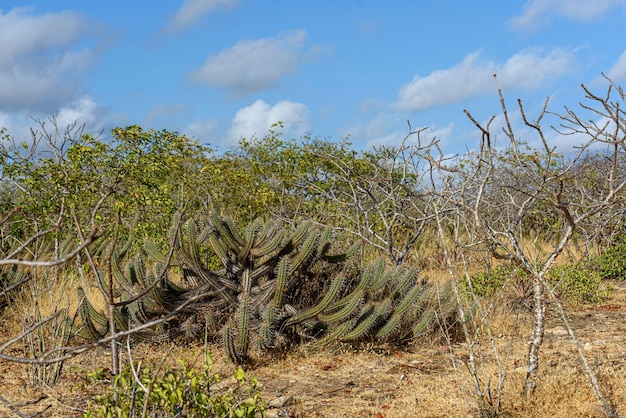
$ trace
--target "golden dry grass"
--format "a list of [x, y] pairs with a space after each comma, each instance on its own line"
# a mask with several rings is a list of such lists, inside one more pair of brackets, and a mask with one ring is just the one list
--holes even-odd
[[[451, 345], [422, 341], [399, 350], [389, 347], [354, 350], [342, 347], [313, 352], [305, 348], [278, 358], [263, 361], [247, 372], [261, 381], [264, 397], [273, 407], [266, 410], [269, 417], [288, 412], [291, 417], [461, 417], [474, 415], [476, 405], [473, 388], [467, 372], [467, 347], [462, 341]], [[576, 349], [558, 319], [550, 314], [544, 343], [542, 347], [538, 387], [533, 397], [525, 400], [520, 396], [525, 376], [526, 342], [531, 331], [531, 316], [502, 306], [495, 308], [488, 321], [505, 375], [500, 408], [501, 417], [596, 417], [604, 416], [582, 370]], [[84, 375], [110, 363], [105, 349], [99, 349], [68, 361], [57, 384], [52, 388], [33, 384], [28, 366], [0, 361], [0, 395], [22, 413], [48, 417], [80, 416], [80, 410], [86, 408], [88, 401], [103, 391], [99, 385], [84, 385]], [[570, 309], [570, 320], [608, 397], [623, 415], [626, 411], [626, 284], [613, 283], [615, 290], [610, 299], [601, 304], [577, 306]], [[492, 395], [497, 391], [498, 368], [493, 348], [483, 332], [479, 354], [479, 374], [484, 385], [489, 382]], [[31, 307], [26, 295], [0, 318], [1, 341], [6, 341], [22, 329], [22, 309]], [[181, 357], [201, 365], [203, 346], [178, 342], [168, 358], [174, 368], [176, 358]], [[133, 348], [134, 361], [158, 362], [171, 346], [143, 344]], [[60, 300], [75, 305], [68, 293], [52, 287], [42, 302], [42, 311], [49, 312]], [[219, 346], [210, 346], [214, 356], [216, 372], [229, 377], [236, 368], [228, 362]], [[0, 402], [0, 416], [10, 416], [12, 411]], [[25, 347], [16, 345], [8, 354], [22, 355]], [[430, 275], [435, 279], [444, 278], [445, 274], [434, 272]]]

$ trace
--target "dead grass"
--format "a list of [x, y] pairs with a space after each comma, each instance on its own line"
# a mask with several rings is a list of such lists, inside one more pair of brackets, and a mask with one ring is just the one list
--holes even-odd
[[[259, 363], [247, 372], [261, 381], [264, 397], [272, 407], [267, 410], [268, 416], [278, 416], [288, 411], [290, 417], [453, 417], [472, 416], [475, 412], [474, 393], [466, 370], [467, 348], [462, 342], [451, 345], [422, 341], [400, 350], [389, 347], [354, 350], [342, 347], [320, 351], [301, 350]], [[531, 399], [525, 400], [520, 396], [525, 376], [526, 342], [531, 330], [531, 320], [528, 314], [502, 306], [494, 310], [488, 319], [505, 375], [500, 411], [505, 417], [599, 417], [603, 415], [582, 369], [574, 346], [556, 317], [550, 317], [540, 360], [540, 378], [537, 390]], [[101, 385], [85, 385], [85, 374], [110, 364], [105, 349], [99, 349], [66, 362], [60, 379], [53, 388], [32, 384], [27, 366], [0, 361], [0, 395], [23, 414], [46, 417], [80, 416], [80, 410], [87, 407], [88, 401], [104, 391]], [[610, 299], [599, 305], [584, 305], [570, 309], [571, 322], [608, 397], [623, 415], [626, 409], [626, 284], [613, 283], [615, 290]], [[498, 370], [493, 349], [485, 337], [480, 344], [479, 356], [480, 376], [484, 384], [490, 382], [491, 392], [496, 393]], [[178, 341], [168, 359], [175, 368], [175, 359], [181, 357], [201, 366], [203, 346]], [[134, 361], [158, 362], [171, 346], [143, 344], [133, 348]], [[1, 341], [6, 341], [21, 328], [21, 313], [7, 310], [0, 317]], [[231, 376], [236, 367], [228, 362], [220, 347], [210, 346], [215, 362], [214, 371], [224, 376]], [[0, 416], [9, 416], [15, 413], [5, 404], [0, 401]], [[7, 354], [22, 355], [25, 347], [16, 346]], [[53, 292], [59, 301], [69, 298], [66, 292]], [[25, 297], [18, 306], [29, 306]], [[49, 296], [50, 308], [54, 307], [54, 298]], [[434, 280], [444, 276], [432, 274]]]

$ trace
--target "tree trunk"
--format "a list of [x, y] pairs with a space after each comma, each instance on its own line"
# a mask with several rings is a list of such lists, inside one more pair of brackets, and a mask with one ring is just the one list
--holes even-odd
[[539, 365], [539, 358], [540, 348], [543, 341], [545, 328], [545, 313], [546, 303], [544, 290], [539, 277], [535, 276], [533, 285], [534, 321], [534, 329], [529, 344], [526, 369], [527, 373], [524, 390], [524, 397], [531, 396], [535, 390]]

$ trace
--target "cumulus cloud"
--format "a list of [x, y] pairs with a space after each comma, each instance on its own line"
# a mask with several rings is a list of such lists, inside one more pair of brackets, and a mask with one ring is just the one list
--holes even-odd
[[93, 25], [83, 17], [73, 12], [48, 13], [40, 15], [33, 14], [31, 8], [15, 8], [6, 13], [0, 12], [0, 94], [0, 111], [17, 111], [26, 109], [54, 111], [75, 97], [81, 84], [76, 79], [98, 58], [99, 52], [96, 48], [79, 48], [93, 33]]
[[596, 0], [592, 1], [586, 0], [530, 0], [525, 3], [522, 14], [511, 19], [510, 23], [513, 28], [517, 30], [532, 31], [550, 22], [553, 18], [558, 17], [576, 21], [591, 21], [604, 15], [619, 7], [626, 5], [626, 0]]
[[86, 96], [79, 99], [67, 106], [60, 109], [56, 115], [57, 124], [60, 127], [68, 126], [76, 122], [80, 124], [84, 124], [92, 130], [102, 128], [100, 114], [102, 114], [102, 110], [90, 97]]
[[305, 134], [310, 128], [310, 112], [307, 106], [303, 104], [284, 100], [279, 102], [272, 106], [262, 100], [258, 100], [251, 105], [238, 110], [232, 122], [228, 136], [230, 141], [235, 142], [242, 138], [250, 138], [253, 136], [261, 137], [266, 134], [273, 124], [280, 122], [284, 122], [283, 133], [297, 136]]
[[[600, 152], [612, 152], [612, 148], [609, 144], [611, 141], [611, 136], [615, 133], [616, 127], [615, 122], [605, 117], [599, 117], [591, 113], [586, 113], [589, 118], [589, 123], [603, 129], [602, 134], [598, 135], [597, 140], [592, 141], [592, 136], [586, 133], [580, 132], [572, 132], [566, 136], [552, 130], [545, 130], [545, 138], [550, 147], [555, 147], [558, 152], [571, 155], [578, 151], [578, 147], [585, 146], [587, 151]], [[527, 143], [537, 149], [543, 149], [543, 145], [540, 139], [532, 130], [527, 136], [532, 139]], [[621, 128], [621, 136], [623, 137], [625, 129]], [[582, 112], [578, 112], [578, 116], [584, 116]]]
[[612, 80], [616, 82], [626, 80], [626, 50], [620, 56], [617, 61], [610, 69], [606, 75]]
[[34, 115], [26, 111], [14, 112], [8, 113], [4, 112], [0, 112], [0, 127], [6, 128], [7, 132], [17, 142], [32, 140], [31, 128], [36, 131], [40, 128], [38, 121], [43, 122], [47, 129], [51, 128], [52, 120], [54, 120], [59, 131], [63, 132], [66, 128], [75, 124], [78, 126], [84, 126], [85, 130], [84, 133], [90, 133], [94, 135], [98, 135], [102, 132], [113, 127], [113, 120], [118, 118], [116, 116], [110, 115], [106, 109], [100, 106], [88, 96], [84, 96], [62, 107], [53, 114], [48, 114]]
[[283, 76], [296, 72], [300, 61], [307, 55], [302, 51], [307, 34], [305, 30], [300, 29], [281, 33], [275, 37], [241, 41], [232, 47], [209, 57], [201, 68], [191, 73], [188, 78], [193, 82], [210, 85], [224, 89], [236, 95], [242, 96], [263, 90], [278, 83]]
[[352, 126], [348, 131], [350, 136], [367, 148], [374, 146], [387, 144], [389, 145], [397, 143], [406, 132], [399, 132], [403, 128], [407, 128], [406, 121], [403, 120], [402, 116], [394, 112], [383, 112], [378, 113], [372, 118], [365, 123]]
[[512, 56], [503, 65], [483, 58], [480, 51], [470, 54], [460, 63], [450, 68], [435, 71], [424, 77], [417, 75], [407, 84], [401, 87], [397, 101], [394, 106], [397, 110], [416, 111], [430, 108], [438, 105], [456, 103], [494, 89], [493, 75], [497, 74], [500, 85], [504, 87], [515, 87], [529, 90], [534, 89], [568, 72], [574, 60], [574, 52], [560, 49], [556, 49], [546, 53], [536, 50], [526, 50]]
[[169, 21], [166, 28], [166, 32], [174, 32], [186, 29], [194, 24], [208, 13], [218, 10], [226, 10], [234, 8], [238, 4], [239, 0], [184, 0], [181, 7]]
[[[405, 118], [400, 113], [384, 111], [378, 113], [366, 122], [362, 124], [352, 126], [348, 130], [350, 139], [354, 142], [357, 147], [365, 150], [369, 150], [373, 147], [388, 146], [399, 146], [406, 137], [409, 131], [409, 127]], [[449, 140], [454, 129], [454, 123], [450, 123], [443, 127], [437, 127], [435, 123], [424, 126], [411, 126], [412, 131], [423, 130], [420, 134], [421, 141], [426, 142], [436, 137], [442, 143]], [[406, 141], [409, 144], [415, 144], [417, 139], [415, 135]]]

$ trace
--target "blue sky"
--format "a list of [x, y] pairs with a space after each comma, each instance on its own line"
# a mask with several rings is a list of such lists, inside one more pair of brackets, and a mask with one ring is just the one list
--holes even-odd
[[336, 139], [348, 137], [359, 149], [381, 144], [397, 144], [406, 133], [408, 119], [414, 128], [427, 127], [429, 135], [437, 136], [447, 151], [456, 153], [475, 146], [479, 135], [462, 111], [467, 108], [480, 122], [501, 114], [493, 74], [497, 75], [511, 108], [520, 97], [531, 116], [537, 113], [548, 95], [552, 111], [575, 106], [583, 97], [581, 82], [600, 94], [606, 92], [606, 83], [600, 76], [603, 71], [619, 84], [626, 83], [626, 0], [582, 0], [476, 1], [272, 0], [94, 1], [4, 0], [0, 6], [0, 125], [19, 141], [27, 137], [32, 117], [43, 119], [57, 113], [60, 126], [76, 120], [94, 132], [132, 124], [181, 132], [219, 149], [225, 149], [242, 137], [263, 136], [271, 124], [283, 120], [285, 136], [296, 138], [306, 134]]

